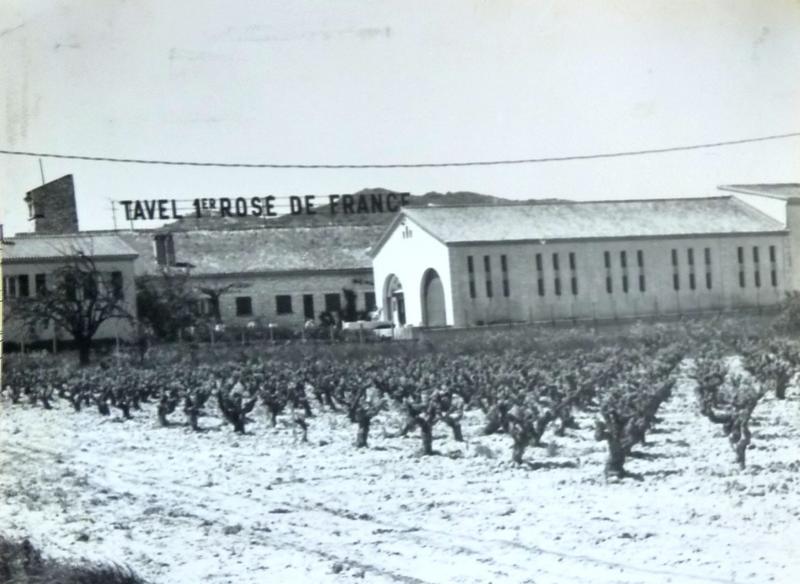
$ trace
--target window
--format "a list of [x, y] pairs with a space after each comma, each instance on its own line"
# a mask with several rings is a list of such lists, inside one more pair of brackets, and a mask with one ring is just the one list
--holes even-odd
[[214, 310], [213, 303], [211, 298], [202, 298], [194, 301], [194, 309], [196, 314], [200, 316], [208, 316], [214, 314]]
[[110, 279], [111, 289], [114, 298], [118, 300], [124, 298], [123, 275], [121, 271], [112, 271]]
[[604, 264], [606, 271], [606, 290], [608, 294], [613, 293], [613, 285], [611, 273], [611, 255], [609, 251], [604, 251]]
[[46, 274], [35, 274], [35, 291], [36, 295], [43, 295], [46, 291]]
[[476, 298], [476, 290], [474, 269], [474, 265], [473, 256], [468, 256], [467, 261], [469, 280], [469, 289], [471, 298]]
[[83, 297], [86, 299], [96, 299], [98, 292], [98, 283], [94, 273], [83, 275]]
[[604, 264], [606, 269], [610, 269], [611, 267], [611, 263], [610, 252], [606, 251], [604, 253]]
[[622, 270], [622, 289], [623, 293], [628, 293], [629, 289], [629, 283], [627, 267], [627, 252], [624, 250], [620, 252], [620, 266]]
[[376, 301], [376, 297], [374, 292], [369, 291], [364, 293], [365, 308], [367, 312], [371, 312], [377, 309]]
[[164, 234], [158, 234], [154, 236], [155, 249], [156, 253], [156, 260], [159, 266], [171, 266], [175, 265], [175, 254], [173, 237], [171, 233], [166, 233]]
[[691, 290], [695, 290], [696, 288], [696, 283], [695, 274], [696, 273], [692, 272], [689, 275], [689, 286]]
[[508, 277], [507, 255], [501, 255], [501, 269], [502, 275], [503, 295], [507, 298], [510, 294], [510, 289]]
[[484, 258], [485, 283], [486, 291], [486, 296], [490, 298], [493, 296], [492, 284], [491, 277], [491, 263], [489, 255], [485, 255]]
[[18, 292], [20, 297], [29, 297], [30, 293], [29, 282], [29, 277], [26, 273], [18, 276]]
[[235, 298], [236, 310], [236, 316], [250, 316], [253, 314], [252, 307], [252, 298], [248, 296], [244, 296]]
[[541, 253], [537, 253], [535, 257], [536, 261], [537, 276], [537, 280], [538, 296], [545, 296], [545, 288], [543, 268], [543, 261]]
[[739, 284], [742, 289], [746, 286], [744, 267], [744, 248], [740, 246], [737, 249], [737, 256], [739, 267]]
[[276, 295], [275, 299], [276, 301], [276, 312], [278, 315], [293, 314], [292, 303], [292, 299], [291, 295]]
[[558, 253], [552, 253], [552, 262], [554, 273], [554, 291], [557, 296], [561, 296], [561, 282], [559, 270], [559, 257]]
[[620, 265], [623, 269], [627, 267], [627, 256], [626, 251], [621, 251], [620, 254]]
[[756, 245], [752, 249], [753, 258], [754, 266], [754, 282], [756, 287], [760, 287], [761, 285], [760, 271], [759, 260], [759, 249]]
[[339, 293], [329, 293], [324, 295], [325, 303], [325, 311], [332, 313], [338, 313], [341, 309], [341, 298]]
[[314, 305], [314, 298], [313, 294], [303, 294], [303, 300], [304, 318], [313, 320], [315, 318]]
[[627, 274], [623, 274], [622, 279], [622, 289], [624, 293], [628, 293], [628, 276]]
[[608, 276], [606, 278], [606, 287], [607, 293], [611, 294], [613, 291], [612, 277]]
[[678, 260], [678, 249], [671, 249], [671, 261], [673, 268], [673, 287], [675, 291], [680, 291], [680, 280]]
[[693, 266], [694, 264], [694, 252], [693, 248], [688, 248], [687, 251], [687, 261], [689, 266]]
[[711, 272], [707, 272], [706, 275], [706, 285], [707, 289], [712, 289], [712, 276]]
[[706, 288], [710, 290], [712, 287], [712, 277], [711, 266], [712, 262], [711, 257], [711, 249], [707, 247], [704, 250], [704, 258], [706, 270], [705, 281], [706, 279]]
[[637, 264], [639, 271], [639, 292], [646, 292], [644, 269], [644, 255], [643, 250], [637, 250], [636, 254], [637, 260]]
[[776, 263], [777, 259], [776, 254], [776, 246], [773, 245], [769, 246], [770, 271], [771, 284], [773, 287], [777, 287], [777, 268]]
[[576, 257], [574, 252], [570, 252], [568, 258], [569, 256], [569, 265], [571, 272], [571, 291], [573, 295], [578, 295], [578, 283], [576, 271]]
[[707, 247], [704, 250], [704, 254], [705, 262], [706, 266], [710, 266], [712, 262], [711, 259], [711, 249]]

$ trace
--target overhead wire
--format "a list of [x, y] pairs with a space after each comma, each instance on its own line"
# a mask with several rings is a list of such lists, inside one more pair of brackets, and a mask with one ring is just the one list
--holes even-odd
[[799, 137], [800, 131], [780, 134], [698, 144], [592, 154], [472, 161], [404, 163], [370, 164], [337, 164], [277, 163], [213, 162], [167, 160], [153, 159], [125, 158], [106, 156], [95, 156], [0, 149], [0, 154], [15, 156], [131, 164], [202, 167], [273, 169], [329, 169], [333, 170], [346, 169], [395, 169], [494, 166], [574, 161], [635, 156], [714, 148]]

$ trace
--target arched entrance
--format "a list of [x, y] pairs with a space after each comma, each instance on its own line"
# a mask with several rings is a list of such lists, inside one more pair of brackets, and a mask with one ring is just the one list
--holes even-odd
[[446, 319], [445, 300], [443, 284], [436, 270], [430, 268], [423, 273], [421, 289], [421, 301], [423, 321], [423, 326], [444, 326], [447, 324]]
[[386, 313], [383, 317], [392, 322], [397, 326], [404, 326], [406, 322], [405, 309], [404, 294], [401, 282], [395, 274], [390, 274], [386, 279], [384, 286], [383, 299], [383, 304]]

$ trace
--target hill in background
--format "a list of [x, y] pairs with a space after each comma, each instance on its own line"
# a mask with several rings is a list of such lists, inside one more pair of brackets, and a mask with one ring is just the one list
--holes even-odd
[[[316, 215], [301, 214], [295, 215], [287, 214], [272, 218], [256, 217], [222, 217], [217, 214], [210, 214], [200, 218], [188, 217], [163, 225], [162, 230], [184, 230], [207, 229], [216, 230], [245, 229], [268, 227], [306, 227], [340, 225], [389, 225], [397, 212], [343, 214], [340, 210], [335, 214], [331, 214], [329, 206], [321, 203], [316, 209]], [[561, 199], [541, 199], [511, 200], [506, 198], [466, 191], [444, 193], [434, 192], [410, 196], [408, 206], [475, 205], [499, 205], [526, 202], [533, 204], [540, 204], [564, 201]], [[398, 192], [382, 188], [367, 188], [351, 194], [356, 195], [385, 195]], [[326, 195], [318, 197], [318, 202], [329, 200]]]

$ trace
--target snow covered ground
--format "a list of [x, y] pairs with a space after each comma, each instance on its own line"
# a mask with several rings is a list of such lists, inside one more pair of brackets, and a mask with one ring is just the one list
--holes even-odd
[[602, 475], [605, 444], [594, 442], [589, 418], [579, 418], [582, 428], [561, 438], [546, 434], [550, 447], [528, 450], [529, 469], [511, 465], [509, 436], [478, 436], [482, 416], [472, 413], [465, 423], [466, 444], [454, 443], [446, 426], [437, 427], [435, 446], [442, 456], [420, 457], [418, 437], [390, 438], [382, 433], [400, 428], [401, 416], [391, 411], [375, 421], [368, 450], [353, 449], [355, 429], [342, 414], [321, 413], [311, 420], [308, 445], [298, 442], [285, 422], [272, 429], [258, 408], [246, 436], [237, 436], [214, 415], [200, 419], [207, 431], [195, 434], [183, 426], [158, 428], [152, 404], [126, 422], [99, 416], [94, 409], [75, 414], [63, 400], [52, 411], [0, 401], [0, 531], [10, 536], [28, 535], [50, 555], [123, 562], [154, 583], [372, 582], [623, 583], [799, 582], [800, 572], [800, 398], [795, 388], [784, 403], [769, 397], [757, 407], [748, 469], [739, 471], [721, 430], [697, 414], [691, 390], [685, 384], [662, 409], [663, 419], [640, 458], [630, 459], [626, 466], [644, 479], [606, 483]]

